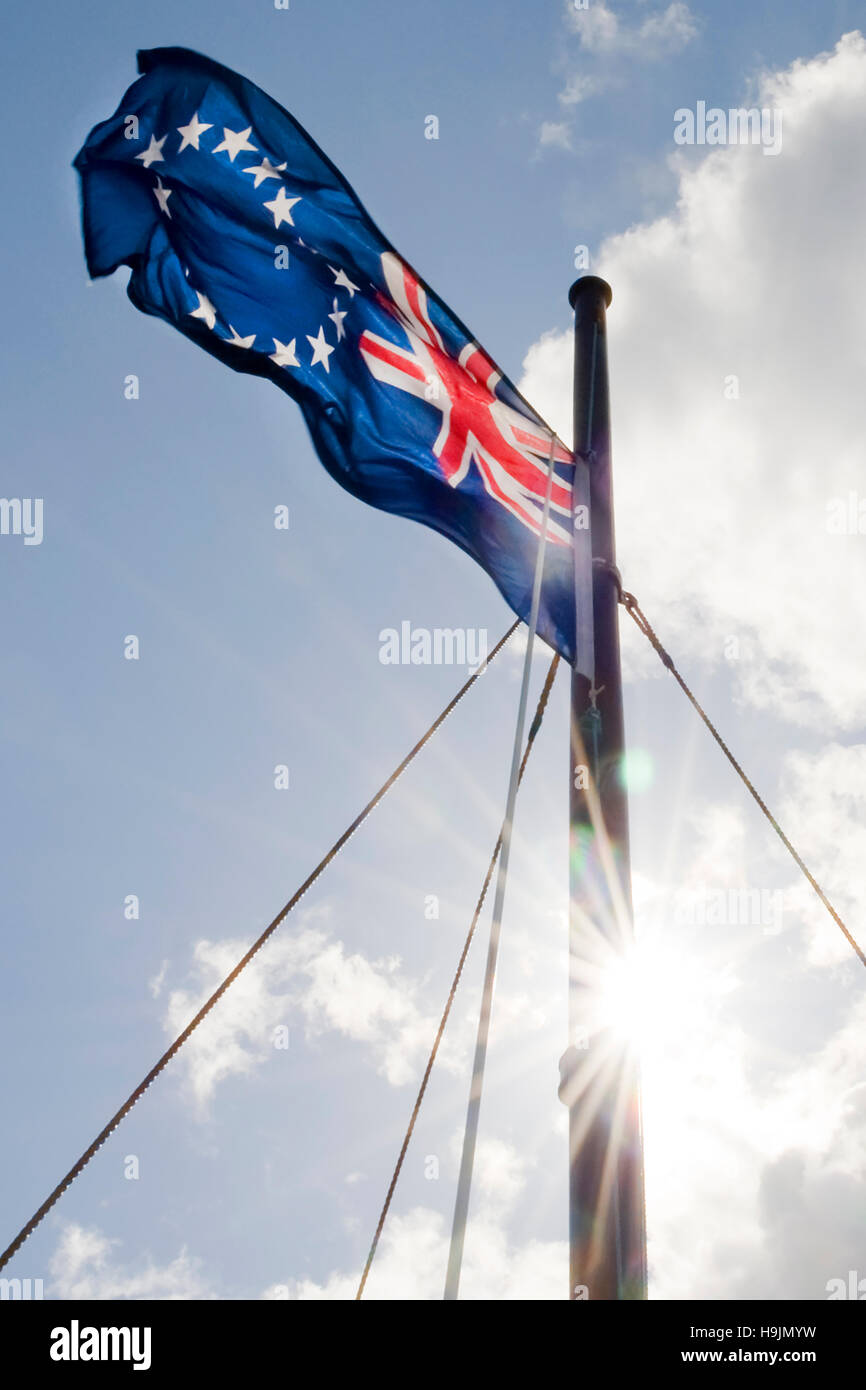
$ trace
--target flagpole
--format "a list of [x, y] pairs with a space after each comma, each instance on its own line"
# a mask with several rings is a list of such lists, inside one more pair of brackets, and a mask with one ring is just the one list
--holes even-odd
[[[627, 797], [623, 773], [625, 748], [618, 622], [619, 577], [615, 567], [606, 317], [612, 294], [609, 284], [595, 276], [584, 276], [573, 284], [568, 296], [575, 315], [574, 409], [575, 480], [573, 510], [578, 659], [573, 667], [570, 765], [569, 1046], [561, 1062], [560, 1095], [569, 1108], [570, 1299], [636, 1300], [646, 1297], [646, 1250], [643, 1160], [638, 1070], [632, 1048], [604, 1016], [602, 984], [633, 943]], [[578, 544], [588, 513], [591, 548]], [[591, 618], [584, 595], [592, 591]], [[585, 573], [591, 552], [592, 576]]]

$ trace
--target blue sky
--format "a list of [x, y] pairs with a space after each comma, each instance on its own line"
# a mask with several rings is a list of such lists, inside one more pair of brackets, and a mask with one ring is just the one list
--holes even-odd
[[[4, 921], [2, 1089], [10, 1124], [2, 1157], [0, 1215], [10, 1239], [163, 1049], [171, 1032], [280, 906], [464, 678], [453, 666], [383, 667], [378, 633], [400, 625], [485, 628], [492, 644], [512, 619], [488, 578], [447, 541], [345, 495], [318, 465], [297, 409], [268, 383], [236, 376], [125, 300], [125, 272], [91, 287], [84, 268], [72, 156], [134, 78], [136, 48], [185, 44], [238, 69], [290, 109], [341, 169], [381, 227], [565, 437], [569, 438], [569, 290], [579, 243], [614, 287], [610, 334], [620, 557], [625, 577], [856, 934], [864, 903], [863, 534], [828, 531], [828, 507], [862, 486], [862, 308], [864, 53], [864, 5], [594, 3], [583, 16], [565, 4], [376, 4], [184, 4], [32, 9], [19, 15], [2, 92], [15, 216], [6, 263], [6, 445], [0, 495], [44, 498], [43, 544], [1, 536]], [[44, 1279], [48, 1296], [346, 1297], [360, 1269], [503, 808], [521, 662], [506, 653], [263, 954], [253, 974], [133, 1113], [5, 1272]], [[866, 1133], [856, 1038], [864, 1020], [862, 967], [841, 949], [677, 692], [625, 633], [628, 737], [651, 771], [631, 799], [637, 925], [661, 999], [650, 1007], [646, 1105], [651, 1287], [654, 1296], [824, 1298], [827, 1280], [865, 1266], [862, 1170]], [[464, 1290], [469, 1298], [565, 1295], [566, 1143], [555, 1083], [565, 1027], [567, 681], [561, 675], [519, 805]], [[483, 956], [478, 943], [405, 1169], [369, 1297], [440, 1297]], [[674, 111], [708, 106], [775, 105], [784, 112], [782, 152], [675, 147]], [[782, 924], [728, 924], [714, 932], [676, 920], [682, 887], [785, 893]], [[290, 766], [290, 790], [273, 789], [275, 764]], [[289, 532], [271, 526], [277, 504], [290, 506]], [[123, 660], [128, 633], [140, 637], [141, 660]], [[140, 399], [123, 398], [126, 374], [139, 376]], [[270, 1045], [279, 1023], [289, 1027], [288, 1051]], [[124, 920], [124, 897], [135, 893], [142, 915]], [[439, 116], [439, 141], [423, 138], [427, 115]]]

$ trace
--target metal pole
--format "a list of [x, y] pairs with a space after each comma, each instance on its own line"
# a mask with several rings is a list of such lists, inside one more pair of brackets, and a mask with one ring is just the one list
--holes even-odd
[[[575, 313], [574, 412], [575, 454], [574, 512], [578, 659], [573, 667], [570, 774], [569, 1046], [562, 1060], [560, 1096], [569, 1107], [570, 1156], [570, 1298], [616, 1300], [646, 1298], [646, 1250], [642, 1135], [637, 1061], [628, 1042], [606, 1021], [600, 1008], [604, 978], [628, 950], [633, 940], [627, 806], [623, 759], [625, 750], [618, 624], [618, 575], [615, 568], [606, 323], [612, 292], [604, 280], [585, 275], [572, 285], [568, 298]], [[578, 543], [588, 517], [593, 575], [585, 576], [587, 547]], [[586, 600], [592, 591], [591, 638]]]

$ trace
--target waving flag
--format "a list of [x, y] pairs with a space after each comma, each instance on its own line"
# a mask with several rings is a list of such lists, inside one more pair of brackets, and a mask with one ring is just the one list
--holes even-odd
[[[234, 369], [268, 377], [298, 402], [323, 465], [342, 486], [376, 507], [417, 520], [452, 539], [484, 567], [518, 616], [528, 618], [552, 434], [459, 321], [385, 239], [336, 168], [288, 112], [246, 79], [195, 52], [171, 48], [139, 53], [140, 78], [130, 87], [115, 114], [92, 131], [74, 163], [81, 176], [85, 251], [91, 276], [109, 275], [123, 263], [132, 268], [127, 294], [139, 310], [161, 317]], [[571, 455], [557, 442], [539, 634], [571, 661], [574, 657], [573, 551], [571, 529]]]

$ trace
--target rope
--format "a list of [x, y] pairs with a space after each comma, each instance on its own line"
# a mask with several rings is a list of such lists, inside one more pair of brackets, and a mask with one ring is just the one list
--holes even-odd
[[866, 966], [866, 955], [852, 935], [791, 842], [782, 830], [745, 772], [728, 747], [677, 669], [672, 659], [662, 645], [634, 596], [620, 588], [620, 600], [638, 627], [648, 639], [697, 712], [753, 798], [864, 966]]
[[22, 1229], [0, 1257], [0, 1270], [6, 1265], [156, 1078], [162, 1071], [234, 981], [378, 804], [510, 638], [521, 621], [516, 620], [494, 647], [476, 672], [469, 678], [394, 771], [343, 833], [303, 883], [146, 1076]]
[[555, 436], [551, 436], [547, 483], [535, 562], [531, 608], [511, 762], [501, 849], [498, 861], [496, 884], [469, 1097], [455, 1203], [444, 1293], [445, 1301], [458, 1299], [461, 1269], [471, 1190], [495, 979], [504, 906], [522, 746], [533, 652], [539, 614], [546, 553], [546, 542], [555, 467]]
[[[402, 1144], [355, 1297], [356, 1301], [362, 1298], [395, 1190], [450, 1013], [500, 850], [505, 826], [503, 821], [485, 876], [465, 942], [461, 953]], [[560, 659], [556, 653], [551, 663], [528, 734], [526, 746], [518, 775], [518, 786], [522, 780], [532, 747], [542, 722]]]

